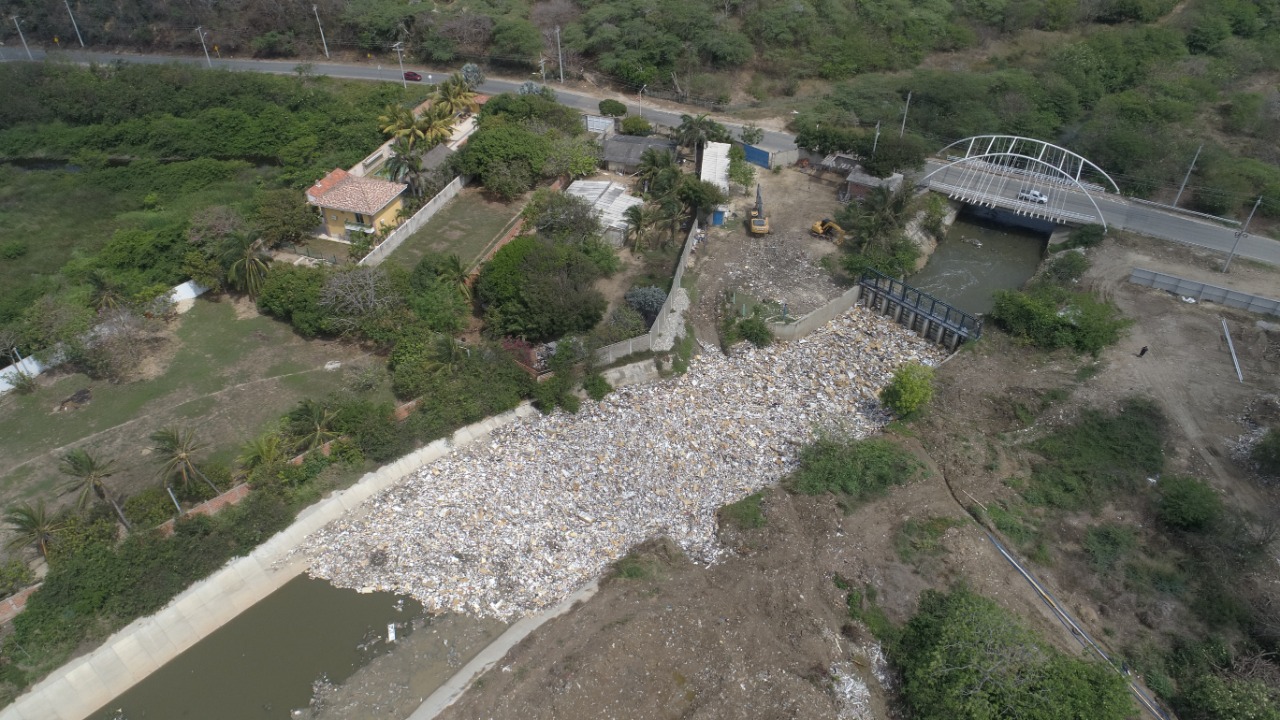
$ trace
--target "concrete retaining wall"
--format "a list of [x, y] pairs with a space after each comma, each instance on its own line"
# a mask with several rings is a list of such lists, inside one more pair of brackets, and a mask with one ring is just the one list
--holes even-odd
[[1237, 291], [1149, 270], [1134, 267], [1131, 272], [1129, 282], [1170, 292], [1186, 297], [1192, 297], [1198, 301], [1211, 302], [1247, 311], [1280, 316], [1280, 301]]
[[823, 306], [807, 314], [795, 322], [787, 324], [775, 323], [770, 323], [770, 327], [775, 337], [781, 340], [792, 341], [808, 335], [850, 309], [857, 303], [861, 296], [861, 285], [856, 285], [844, 293]]
[[[139, 619], [114, 634], [92, 653], [68, 662], [0, 712], [0, 720], [81, 720], [305, 570], [305, 558], [294, 552], [304, 539], [330, 522], [359, 509], [363, 503], [421, 467], [520, 418], [538, 414], [528, 402], [515, 409], [457, 430], [450, 440], [438, 440], [368, 474], [350, 488], [338, 492], [303, 510], [293, 524], [244, 557], [232, 560], [217, 573], [185, 590], [155, 615]], [[608, 370], [604, 375], [615, 386], [647, 382], [659, 376], [652, 360]]]

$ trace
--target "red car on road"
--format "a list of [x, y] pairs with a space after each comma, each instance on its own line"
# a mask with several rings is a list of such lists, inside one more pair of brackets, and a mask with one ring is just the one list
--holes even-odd
[[404, 79], [408, 81], [413, 81], [417, 82], [422, 81], [422, 74], [412, 71], [405, 71], [403, 74]]

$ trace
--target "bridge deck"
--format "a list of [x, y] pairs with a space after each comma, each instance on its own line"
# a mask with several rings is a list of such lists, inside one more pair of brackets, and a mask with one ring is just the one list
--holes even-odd
[[947, 194], [952, 199], [968, 203], [1008, 209], [1020, 214], [1054, 221], [1090, 224], [1099, 221], [1096, 215], [1069, 211], [1048, 206], [989, 193], [980, 192], [973, 189], [934, 180], [928, 182], [930, 189]]

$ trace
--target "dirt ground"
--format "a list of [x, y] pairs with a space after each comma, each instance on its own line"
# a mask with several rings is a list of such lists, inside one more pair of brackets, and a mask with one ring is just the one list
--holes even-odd
[[[1209, 480], [1232, 504], [1250, 511], [1275, 507], [1277, 490], [1262, 484], [1230, 456], [1233, 443], [1245, 430], [1240, 418], [1253, 398], [1280, 390], [1280, 333], [1259, 326], [1260, 318], [1214, 306], [1186, 304], [1172, 295], [1127, 284], [1128, 269], [1137, 264], [1193, 275], [1212, 264], [1214, 257], [1162, 242], [1123, 237], [1092, 253], [1096, 268], [1083, 281], [1116, 302], [1135, 323], [1126, 339], [1096, 360], [1097, 374], [1078, 373], [1095, 360], [1059, 352], [1031, 362], [998, 332], [952, 359], [940, 369], [939, 393], [926, 420], [912, 426], [906, 439], [930, 465], [929, 477], [845, 516], [830, 498], [801, 498], [775, 490], [765, 498], [766, 528], [726, 532], [725, 541], [737, 553], [711, 569], [690, 565], [659, 541], [640, 553], [650, 573], [642, 579], [612, 578], [595, 598], [534, 633], [489, 671], [443, 718], [577, 717], [626, 718], [733, 718], [888, 717], [882, 684], [876, 679], [873, 642], [861, 628], [848, 625], [843, 592], [834, 586], [833, 574], [874, 586], [890, 619], [901, 621], [911, 614], [922, 589], [943, 587], [960, 578], [1013, 611], [1063, 650], [1079, 653], [1079, 646], [988, 542], [960, 506], [1011, 496], [1005, 480], [1027, 470], [1015, 449], [1033, 433], [1070, 420], [1084, 407], [1111, 407], [1135, 392], [1153, 396], [1173, 421], [1169, 472], [1191, 472]], [[1062, 537], [1050, 563], [1031, 567], [1102, 644], [1114, 650], [1152, 633], [1137, 619], [1143, 608], [1111, 605], [1100, 599], [1081, 569], [1073, 537]], [[937, 516], [964, 521], [943, 536], [946, 554], [915, 566], [900, 561], [891, 542], [904, 519]], [[1069, 397], [1024, 428], [1011, 410], [1013, 400], [1056, 387], [1069, 390]], [[843, 661], [871, 688], [871, 713], [857, 714], [842, 697], [838, 668]], [[1249, 264], [1220, 281], [1230, 285], [1275, 287], [1276, 270]], [[1220, 317], [1230, 325], [1246, 382], [1238, 382], [1222, 335]], [[1152, 349], [1144, 359], [1135, 354], [1144, 344]]]
[[744, 302], [758, 301], [785, 306], [789, 315], [801, 316], [824, 304], [844, 291], [821, 265], [822, 259], [837, 252], [836, 246], [827, 240], [811, 236], [808, 229], [815, 221], [832, 216], [840, 209], [835, 184], [788, 166], [777, 173], [757, 169], [757, 180], [771, 228], [769, 236], [752, 236], [742, 224], [755, 202], [754, 188], [746, 195], [735, 195], [731, 203], [733, 214], [722, 228], [709, 228], [706, 240], [698, 248], [688, 269], [697, 276], [697, 297], [690, 314], [697, 338], [705, 346], [717, 345], [719, 321], [727, 296], [737, 290]]

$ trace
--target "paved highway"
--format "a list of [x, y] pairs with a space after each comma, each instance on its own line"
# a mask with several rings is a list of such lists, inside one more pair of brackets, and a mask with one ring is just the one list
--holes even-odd
[[[1095, 194], [1094, 199], [1111, 227], [1228, 253], [1237, 240], [1235, 230], [1201, 219], [1134, 202], [1112, 194]], [[158, 64], [174, 62], [205, 65], [202, 57], [129, 54], [80, 51], [54, 51], [32, 48], [36, 60], [61, 57], [71, 61], [107, 63], [115, 61]], [[398, 64], [381, 65], [317, 62], [312, 64], [313, 73], [334, 77], [375, 81], [402, 82]], [[299, 61], [281, 61], [214, 58], [213, 68], [292, 75]], [[1249, 235], [1239, 238], [1237, 255], [1280, 265], [1280, 242], [1264, 237]], [[588, 112], [597, 112], [599, 99], [616, 93], [602, 93], [596, 96], [564, 90], [550, 84], [563, 104]], [[1050, 204], [1073, 213], [1096, 215], [1091, 202], [1080, 192], [1062, 189], [1052, 192], [1066, 194], [1061, 200], [1051, 199]], [[766, 130], [760, 146], [772, 151], [792, 150], [796, 147], [792, 134]], [[681, 113], [643, 106], [642, 115], [657, 125], [679, 126]], [[480, 89], [488, 93], [514, 91], [523, 81], [490, 77]], [[421, 72], [428, 81], [443, 78], [446, 72], [408, 63], [404, 68]], [[10, 46], [3, 49], [3, 61], [26, 59], [21, 50]], [[1004, 189], [1010, 205], [1014, 204], [1019, 183], [1012, 179]], [[629, 107], [640, 108], [636, 98], [629, 96], [626, 100]], [[940, 164], [931, 160], [925, 171], [932, 171]], [[729, 123], [730, 129], [737, 130], [742, 126]]]

